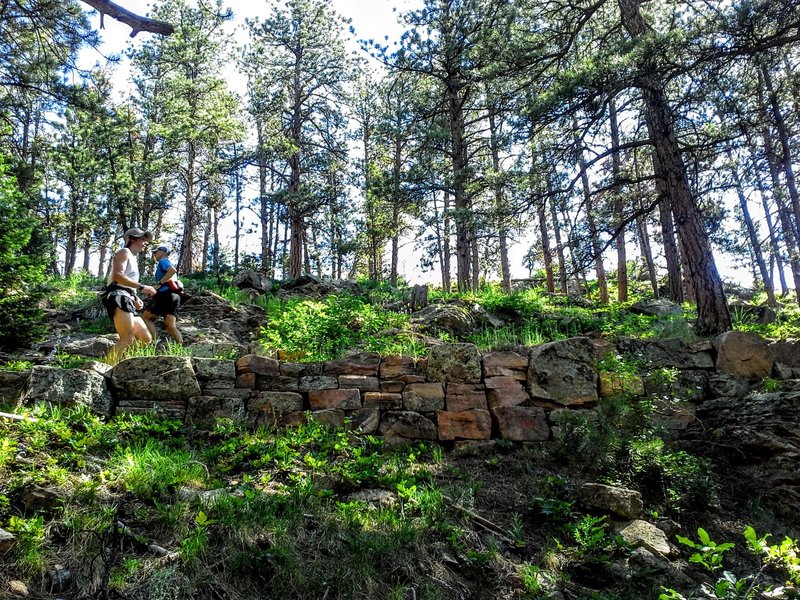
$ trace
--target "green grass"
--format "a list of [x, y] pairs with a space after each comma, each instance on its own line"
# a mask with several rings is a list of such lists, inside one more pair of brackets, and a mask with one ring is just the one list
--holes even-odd
[[[443, 453], [424, 444], [393, 450], [372, 436], [357, 436], [345, 430], [331, 430], [313, 421], [294, 429], [248, 431], [224, 420], [211, 434], [194, 440], [189, 447], [174, 421], [121, 416], [116, 422], [104, 422], [83, 409], [53, 410], [40, 405], [33, 410], [39, 421], [0, 424], [0, 525], [19, 534], [21, 541], [3, 566], [12, 575], [26, 579], [40, 574], [54, 552], [69, 552], [77, 580], [87, 577], [92, 556], [113, 551], [108, 568], [108, 585], [119, 591], [143, 587], [160, 594], [165, 569], [171, 569], [173, 591], [178, 584], [182, 594], [191, 594], [210, 582], [238, 589], [242, 597], [255, 597], [265, 585], [271, 597], [321, 597], [328, 590], [333, 597], [385, 598], [405, 583], [396, 568], [413, 569], [432, 541], [444, 542], [461, 524], [461, 515], [450, 508], [432, 479]], [[9, 501], [31, 482], [71, 489], [64, 507], [54, 514], [21, 519]], [[114, 533], [120, 520], [141, 535], [141, 543], [153, 539], [179, 557], [175, 566], [141, 552], [137, 543], [119, 544]], [[394, 494], [394, 504], [378, 505], [348, 498], [350, 492], [374, 487]], [[420, 589], [437, 590], [435, 579], [423, 574], [415, 584]], [[12, 458], [23, 445], [32, 466], [21, 466]], [[43, 533], [57, 524], [61, 533], [56, 538]], [[197, 494], [205, 490], [216, 490], [212, 500]], [[468, 545], [463, 549], [479, 556], [482, 549]], [[55, 478], [55, 467], [63, 472]]]

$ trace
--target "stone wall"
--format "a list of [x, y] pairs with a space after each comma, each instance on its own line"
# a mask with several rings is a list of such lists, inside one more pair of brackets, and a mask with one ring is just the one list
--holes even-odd
[[[549, 343], [529, 349], [526, 354], [514, 352], [481, 353], [472, 344], [445, 344], [432, 349], [427, 359], [362, 353], [323, 363], [294, 363], [251, 354], [235, 360], [170, 356], [130, 358], [111, 368], [96, 362], [82, 370], [64, 370], [40, 365], [32, 370], [23, 401], [47, 401], [64, 405], [84, 403], [100, 414], [155, 413], [177, 418], [199, 428], [210, 428], [219, 416], [257, 424], [293, 425], [310, 418], [332, 425], [346, 425], [362, 432], [383, 436], [387, 441], [432, 440], [459, 444], [499, 438], [514, 441], [542, 441], [552, 438], [556, 415], [567, 409], [592, 409], [601, 397], [623, 392], [634, 395], [657, 392], [638, 379], [623, 381], [613, 372], [598, 373], [596, 364], [603, 355], [620, 351], [655, 366], [681, 369], [678, 378], [669, 384], [672, 397], [689, 398], [684, 407], [671, 401], [677, 428], [693, 419], [696, 403], [705, 400], [722, 379], [743, 384], [773, 372], [775, 352], [759, 336], [732, 332], [711, 341], [689, 343], [678, 340], [650, 341], [630, 340], [615, 346], [603, 340], [581, 337]], [[800, 359], [786, 368], [800, 368]]]

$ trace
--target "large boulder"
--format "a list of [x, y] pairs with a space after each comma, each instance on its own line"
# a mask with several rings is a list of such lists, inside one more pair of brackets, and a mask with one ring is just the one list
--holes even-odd
[[232, 280], [232, 284], [239, 289], [253, 289], [259, 292], [264, 293], [271, 291], [272, 287], [272, 281], [265, 275], [250, 269], [237, 272]]
[[90, 370], [76, 369], [64, 369], [46, 366], [36, 366], [32, 369], [27, 393], [24, 399], [25, 403], [46, 402], [63, 406], [69, 406], [82, 405], [87, 406], [95, 413], [108, 416], [113, 413], [113, 400], [106, 384], [106, 379], [103, 375]]
[[593, 347], [588, 338], [578, 337], [553, 342], [533, 348], [530, 352], [527, 385], [532, 398], [563, 406], [580, 405], [598, 401], [598, 375], [594, 364]]
[[466, 307], [454, 304], [432, 304], [414, 314], [411, 321], [422, 331], [435, 333], [444, 332], [456, 338], [462, 338], [475, 330], [476, 325], [475, 318], [471, 311]]
[[111, 379], [112, 385], [118, 398], [159, 402], [160, 401], [186, 401], [190, 398], [201, 395], [200, 389], [191, 357], [165, 356], [132, 357], [122, 361], [113, 368]]
[[589, 509], [603, 512], [626, 519], [638, 519], [642, 514], [644, 506], [641, 494], [637, 491], [598, 483], [586, 483], [580, 488], [579, 499], [582, 505]]
[[775, 358], [772, 350], [761, 336], [755, 333], [736, 331], [728, 331], [715, 338], [713, 343], [717, 351], [716, 370], [723, 373], [750, 380], [763, 379], [771, 375]]

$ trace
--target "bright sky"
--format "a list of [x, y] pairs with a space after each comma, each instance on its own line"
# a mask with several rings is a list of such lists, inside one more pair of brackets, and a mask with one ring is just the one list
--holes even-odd
[[[344, 17], [350, 20], [358, 39], [372, 39], [383, 42], [387, 35], [390, 41], [398, 38], [402, 31], [397, 19], [400, 14], [420, 4], [418, 0], [330, 0], [335, 10]], [[108, 53], [119, 53], [130, 43], [130, 28], [106, 16], [104, 22], [106, 27], [101, 31], [104, 51]], [[235, 23], [242, 23], [244, 18], [269, 15], [270, 3], [250, 0], [246, 2], [228, 2], [227, 5], [233, 4]], [[150, 3], [143, 0], [117, 0], [118, 4], [135, 13], [144, 15], [148, 13]], [[99, 17], [96, 16], [92, 26], [99, 27]], [[146, 33], [139, 33], [140, 37], [151, 35]]]

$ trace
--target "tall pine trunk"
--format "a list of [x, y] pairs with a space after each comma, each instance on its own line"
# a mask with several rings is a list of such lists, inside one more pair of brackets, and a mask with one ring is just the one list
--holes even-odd
[[195, 200], [195, 177], [196, 147], [194, 143], [190, 142], [188, 146], [188, 152], [186, 170], [186, 192], [182, 242], [177, 268], [181, 273], [192, 273], [194, 270], [193, 255], [193, 247], [195, 232], [196, 213]]
[[628, 284], [626, 238], [626, 228], [623, 224], [623, 216], [624, 200], [620, 192], [619, 185], [621, 174], [621, 165], [619, 148], [620, 139], [616, 108], [613, 96], [609, 102], [609, 115], [612, 146], [613, 209], [615, 225], [618, 229], [616, 238], [617, 260], [617, 300], [625, 303], [628, 299]]
[[[744, 223], [752, 251], [753, 257], [766, 292], [769, 306], [774, 307], [776, 304], [773, 281], [764, 258], [760, 242], [757, 235], [750, 213], [748, 203], [743, 191], [743, 183], [735, 166], [732, 166], [731, 173], [742, 213]], [[733, 156], [731, 150], [727, 148], [726, 153], [730, 163], [733, 165]]]
[[[708, 238], [702, 224], [702, 217], [690, 188], [686, 169], [675, 133], [675, 118], [667, 101], [663, 83], [653, 74], [643, 76], [641, 88], [645, 106], [645, 120], [661, 170], [655, 174], [664, 180], [665, 190], [671, 201], [672, 209], [684, 253], [684, 263], [694, 292], [698, 316], [695, 328], [699, 335], [715, 335], [731, 329], [731, 320], [721, 279], [716, 267]], [[624, 26], [633, 39], [646, 35], [648, 28], [640, 12], [638, 0], [618, 0]]]
[[508, 250], [508, 234], [505, 198], [502, 181], [500, 177], [500, 154], [499, 133], [495, 118], [493, 104], [489, 102], [490, 147], [492, 158], [492, 164], [496, 180], [494, 193], [495, 201], [496, 221], [499, 243], [501, 275], [501, 283], [503, 291], [507, 293], [511, 293], [511, 280]]
[[550, 247], [546, 216], [546, 199], [543, 199], [537, 209], [540, 230], [541, 244], [545, 270], [546, 284], [546, 288], [549, 293], [555, 293], [553, 262], [553, 258], [552, 251]]
[[[607, 304], [609, 300], [608, 289], [600, 242], [598, 235], [593, 198], [588, 176], [588, 166], [584, 154], [584, 149], [582, 145], [578, 149], [579, 154], [578, 158], [582, 188], [590, 241], [591, 250], [598, 284], [599, 299], [602, 304]], [[576, 136], [576, 142], [579, 141]]]

